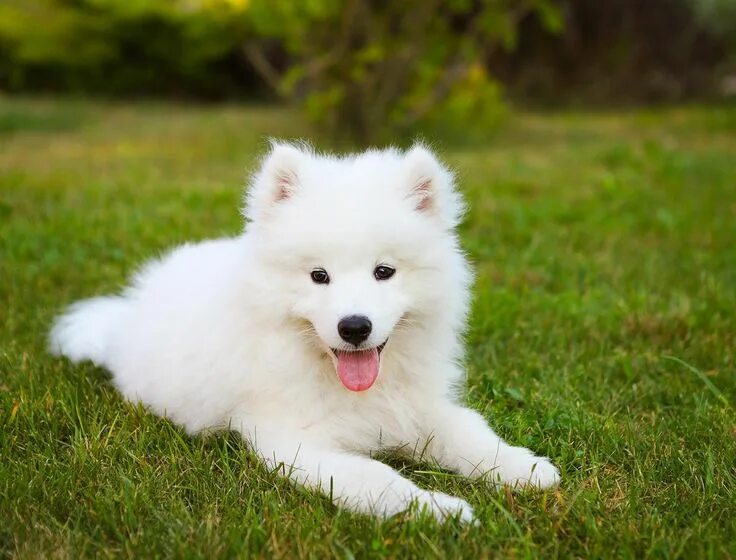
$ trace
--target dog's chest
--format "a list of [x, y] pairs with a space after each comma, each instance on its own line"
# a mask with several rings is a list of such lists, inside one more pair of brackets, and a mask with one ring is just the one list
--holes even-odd
[[377, 387], [362, 393], [337, 392], [326, 399], [322, 399], [320, 409], [313, 410], [314, 414], [305, 429], [318, 432], [347, 449], [364, 452], [415, 443], [420, 429], [421, 416], [414, 401], [400, 392], [388, 392]]

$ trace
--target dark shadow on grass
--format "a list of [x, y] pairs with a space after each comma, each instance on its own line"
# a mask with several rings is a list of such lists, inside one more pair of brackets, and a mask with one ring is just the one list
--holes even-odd
[[27, 106], [10, 105], [6, 106], [0, 105], [0, 135], [9, 135], [17, 133], [28, 132], [54, 133], [75, 131], [89, 122], [89, 117], [83, 111], [65, 108], [64, 109], [38, 106], [39, 105]]

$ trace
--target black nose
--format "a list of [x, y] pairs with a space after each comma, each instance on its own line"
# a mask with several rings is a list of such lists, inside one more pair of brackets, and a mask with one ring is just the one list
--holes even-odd
[[372, 323], [366, 316], [358, 315], [354, 315], [342, 318], [338, 324], [338, 333], [343, 340], [357, 346], [368, 338], [372, 329]]

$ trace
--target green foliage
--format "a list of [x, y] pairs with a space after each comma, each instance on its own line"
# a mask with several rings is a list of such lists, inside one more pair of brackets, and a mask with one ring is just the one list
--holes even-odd
[[367, 142], [384, 141], [419, 131], [446, 130], [467, 135], [495, 128], [503, 112], [498, 83], [487, 73], [487, 62], [496, 51], [515, 48], [519, 20], [531, 13], [540, 13], [543, 24], [551, 30], [560, 30], [561, 20], [553, 2], [546, 0], [518, 1], [514, 0], [492, 1], [454, 0], [436, 1], [410, 0], [402, 2], [369, 3], [358, 0], [330, 0], [314, 2], [254, 0], [248, 11], [258, 36], [272, 38], [285, 48], [290, 56], [283, 72], [267, 64], [262, 45], [254, 41], [246, 50], [253, 64], [282, 97], [303, 102], [310, 116], [332, 133]]
[[233, 433], [190, 438], [170, 423], [122, 400], [102, 370], [48, 356], [45, 339], [53, 316], [77, 298], [117, 291], [140, 263], [177, 243], [239, 232], [243, 168], [264, 151], [263, 136], [301, 137], [307, 133], [299, 117], [285, 109], [27, 101], [1, 98], [0, 103], [0, 557], [33, 558], [733, 558], [736, 554], [736, 303], [736, 107], [711, 107], [588, 114], [518, 114], [490, 144], [470, 148], [447, 144], [442, 155], [457, 169], [470, 206], [460, 237], [478, 271], [468, 341], [468, 402], [491, 421], [502, 437], [551, 457], [564, 473], [559, 490], [516, 495], [469, 482], [425, 464], [387, 459], [420, 485], [466, 498], [479, 515], [478, 527], [444, 526], [403, 517], [381, 522], [336, 510], [324, 497], [297, 489], [263, 466]]
[[6, 0], [0, 4], [0, 84], [13, 91], [36, 87], [114, 93], [162, 92], [173, 93], [180, 89], [193, 93], [222, 96], [235, 87], [236, 82], [230, 72], [220, 72], [220, 63], [235, 51], [247, 32], [243, 14], [244, 7], [233, 1], [142, 0], [128, 1], [104, 0]]

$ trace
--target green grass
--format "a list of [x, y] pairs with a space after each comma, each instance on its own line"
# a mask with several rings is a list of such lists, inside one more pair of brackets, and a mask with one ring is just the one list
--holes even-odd
[[471, 209], [462, 228], [463, 242], [477, 266], [476, 298], [468, 339], [468, 402], [488, 416], [503, 437], [549, 456], [562, 468], [563, 485], [554, 492], [515, 495], [478, 486], [433, 469], [388, 460], [424, 486], [464, 496], [475, 507], [481, 526], [468, 528], [400, 517], [383, 523], [336, 510], [326, 499], [295, 488], [260, 466], [235, 435], [195, 438], [117, 397], [104, 371], [88, 365], [77, 367], [45, 354], [45, 335], [54, 314], [73, 299], [116, 290], [141, 261], [181, 241], [235, 233], [241, 226], [238, 209], [244, 175], [269, 135], [294, 136], [306, 131], [293, 115], [278, 109], [0, 99], [0, 555], [24, 557], [151, 556], [402, 557], [736, 557], [736, 108], [698, 107], [612, 113], [518, 114], [494, 140], [483, 146], [437, 146], [459, 172]]

